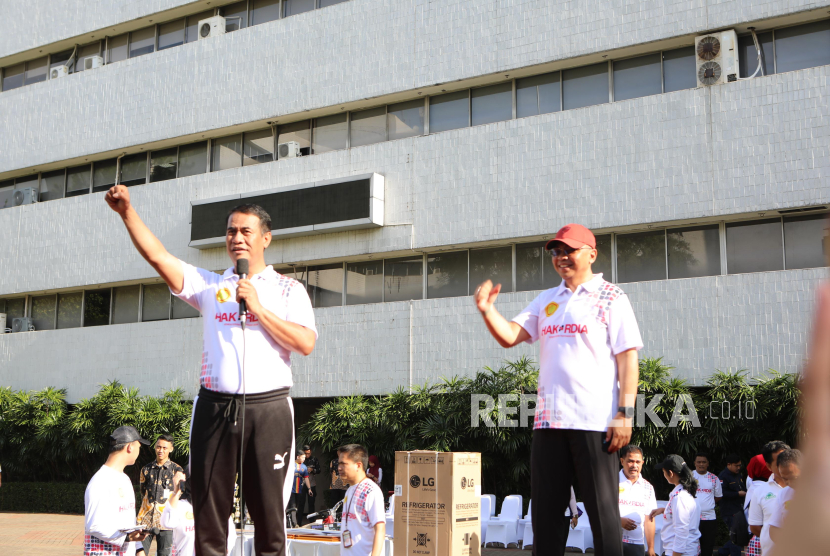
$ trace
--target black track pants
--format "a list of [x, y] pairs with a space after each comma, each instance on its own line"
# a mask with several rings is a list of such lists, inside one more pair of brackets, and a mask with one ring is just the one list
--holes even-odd
[[571, 487], [576, 480], [589, 518], [597, 556], [622, 556], [622, 534], [618, 505], [619, 489], [618, 462], [616, 454], [608, 454], [602, 450], [602, 442], [606, 433], [602, 432], [560, 429], [538, 429], [533, 432], [531, 455], [531, 494], [534, 501], [531, 518], [534, 532], [533, 556], [547, 556], [560, 553], [566, 542], [567, 529], [559, 526], [568, 507]]
[[[244, 441], [243, 486], [246, 505], [255, 525], [255, 551], [258, 556], [286, 556], [284, 517], [293, 477], [294, 447], [293, 407], [287, 389], [246, 395]], [[196, 537], [196, 556], [225, 556], [227, 548], [228, 519], [233, 509], [234, 486], [239, 465], [240, 438], [242, 426], [242, 396], [217, 393], [202, 388], [195, 403], [191, 428], [191, 475]]]

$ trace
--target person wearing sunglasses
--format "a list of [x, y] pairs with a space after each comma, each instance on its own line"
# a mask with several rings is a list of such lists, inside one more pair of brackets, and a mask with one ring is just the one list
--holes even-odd
[[553, 554], [564, 545], [561, 528], [545, 526], [563, 515], [568, 505], [571, 483], [578, 482], [592, 528], [596, 555], [621, 556], [623, 552], [620, 530], [618, 464], [614, 454], [630, 442], [639, 371], [637, 353], [643, 344], [631, 304], [621, 289], [591, 271], [597, 257], [596, 240], [592, 232], [580, 224], [567, 224], [545, 246], [562, 284], [542, 292], [510, 322], [493, 307], [502, 287], [487, 280], [476, 289], [474, 299], [489, 332], [502, 347], [509, 348], [524, 342], [540, 342], [540, 371], [531, 454], [531, 492], [533, 500], [544, 500], [532, 513], [534, 536], [533, 554]]

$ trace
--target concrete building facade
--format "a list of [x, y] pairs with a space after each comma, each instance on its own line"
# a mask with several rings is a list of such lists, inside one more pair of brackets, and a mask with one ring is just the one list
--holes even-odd
[[[308, 284], [321, 337], [311, 357], [294, 357], [295, 398], [379, 394], [499, 365], [503, 359], [537, 355], [534, 345], [504, 351], [488, 336], [469, 295], [482, 278], [493, 277], [506, 286], [496, 305], [506, 317], [516, 313], [542, 289], [558, 283], [539, 244], [569, 221], [591, 226], [601, 241], [599, 268], [629, 294], [645, 340], [645, 356], [663, 356], [677, 375], [701, 386], [716, 369], [797, 372], [803, 364], [815, 287], [826, 274], [824, 217], [830, 204], [830, 4], [791, 0], [603, 2], [446, 0], [250, 0], [239, 2], [103, 0], [82, 6], [36, 0], [2, 7], [10, 26], [0, 37], [0, 208], [0, 314], [31, 318], [35, 331], [0, 334], [0, 384], [16, 389], [67, 388], [70, 402], [92, 395], [101, 383], [114, 379], [153, 395], [177, 386], [197, 392], [202, 320], [170, 299], [149, 266], [136, 254], [119, 220], [105, 205], [102, 192], [115, 178], [115, 159], [141, 217], [175, 256], [205, 269], [222, 270], [228, 266], [224, 248], [200, 248], [191, 225], [194, 207], [206, 201], [375, 174], [383, 178], [382, 225], [275, 238], [265, 261]], [[697, 86], [694, 37], [728, 29], [738, 33], [741, 79], [720, 85]], [[224, 15], [228, 33], [195, 41], [196, 18]], [[296, 140], [302, 156], [279, 158], [277, 145]], [[68, 52], [75, 52], [69, 76], [50, 77]], [[750, 79], [758, 64], [750, 27], [760, 39], [763, 70]], [[15, 193], [33, 190], [40, 202], [16, 204]], [[73, 67], [99, 54], [102, 67]]]

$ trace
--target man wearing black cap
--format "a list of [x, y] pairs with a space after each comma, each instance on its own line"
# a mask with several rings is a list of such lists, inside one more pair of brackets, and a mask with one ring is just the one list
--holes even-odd
[[559, 522], [568, 505], [571, 485], [576, 478], [591, 523], [596, 555], [621, 556], [623, 550], [620, 529], [618, 464], [614, 453], [629, 443], [638, 381], [637, 352], [643, 345], [630, 302], [621, 289], [592, 272], [591, 266], [597, 256], [595, 236], [586, 228], [577, 224], [567, 224], [545, 245], [556, 271], [563, 279], [560, 286], [541, 292], [513, 321], [508, 321], [495, 310], [494, 304], [501, 287], [488, 280], [479, 286], [473, 297], [489, 331], [501, 346], [508, 348], [523, 342], [540, 342], [540, 371], [531, 456], [531, 493], [534, 500], [543, 502], [533, 507], [532, 518], [534, 533], [533, 554], [555, 554], [565, 543], [563, 529], [547, 525]]
[[149, 445], [148, 441], [142, 438], [134, 427], [124, 426], [118, 428], [110, 435], [109, 454], [106, 462], [91, 479], [85, 491], [85, 527], [84, 556], [133, 555], [136, 549], [136, 543], [143, 540], [146, 534], [140, 530], [126, 534], [121, 530], [136, 526], [135, 498], [132, 483], [123, 471], [126, 466], [134, 464], [139, 454], [141, 444]]

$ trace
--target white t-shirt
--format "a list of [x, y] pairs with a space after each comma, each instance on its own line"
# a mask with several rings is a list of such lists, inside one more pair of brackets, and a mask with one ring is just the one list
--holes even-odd
[[[178, 500], [176, 508], [172, 508], [168, 503], [165, 507], [160, 518], [161, 528], [172, 529], [173, 535], [171, 556], [193, 556], [195, 552], [195, 524], [192, 504], [185, 500]], [[234, 521], [229, 516], [229, 528], [227, 548], [228, 554], [232, 553], [235, 544], [236, 536]]]
[[344, 547], [342, 541], [340, 550], [341, 556], [367, 556], [371, 554], [374, 538], [374, 526], [378, 523], [385, 522], [385, 512], [383, 495], [378, 485], [366, 478], [358, 484], [348, 488], [343, 501], [343, 515], [341, 521], [341, 530], [349, 530], [351, 534], [352, 545], [349, 549]]
[[769, 523], [770, 527], [782, 528], [783, 526], [791, 506], [791, 501], [795, 494], [795, 492], [791, 487], [787, 486], [781, 490], [778, 496], [778, 504], [773, 513]]
[[681, 485], [677, 485], [671, 493], [663, 515], [664, 520], [661, 535], [664, 553], [670, 554], [674, 551], [687, 556], [698, 556], [700, 532], [699, 533], [700, 508], [695, 498], [684, 489]]
[[[231, 267], [221, 276], [209, 271], [181, 262], [184, 274], [184, 289], [177, 296], [201, 312], [203, 319], [203, 348], [200, 384], [208, 390], [226, 393], [241, 393], [241, 374], [242, 332], [239, 317], [239, 306], [236, 300], [236, 288], [239, 278]], [[290, 351], [277, 343], [262, 327], [253, 315], [249, 313], [246, 326], [246, 393], [256, 393], [290, 387], [293, 383], [290, 365]], [[304, 286], [300, 282], [279, 274], [269, 265], [261, 272], [249, 277], [256, 290], [261, 304], [281, 319], [301, 325], [317, 333], [311, 303]]]
[[126, 535], [120, 532], [120, 529], [136, 526], [135, 493], [132, 485], [127, 475], [104, 465], [94, 474], [85, 491], [85, 544], [84, 555], [107, 556], [121, 555], [130, 556], [135, 555], [135, 542], [126, 542]]
[[761, 545], [762, 553], [767, 553], [772, 550], [773, 543], [769, 535], [769, 529], [770, 523], [779, 503], [778, 497], [782, 493], [783, 489], [775, 480], [774, 473], [765, 484], [757, 480], [753, 487], [752, 498], [747, 519], [749, 526], [762, 526], [761, 534], [759, 538]]
[[538, 295], [513, 321], [520, 325], [529, 335], [528, 344], [541, 340], [540, 355], [540, 371], [534, 429], [558, 428], [597, 431], [604, 431], [615, 414], [619, 405], [617, 368], [615, 355], [630, 349], [641, 349], [643, 344], [634, 314], [627, 296], [615, 285], [603, 280], [602, 274], [595, 274], [593, 279], [581, 285], [573, 293], [563, 283]]
[[694, 470], [693, 475], [698, 482], [698, 486], [696, 498], [701, 509], [701, 520], [716, 520], [715, 505], [715, 498], [722, 498], [723, 496], [721, 480], [710, 471], [703, 475]]
[[624, 543], [646, 545], [644, 527], [645, 520], [652, 510], [657, 508], [656, 496], [652, 485], [641, 476], [633, 484], [621, 470], [619, 474], [619, 512], [621, 517], [629, 518], [637, 524], [637, 528], [633, 530], [622, 530], [622, 539]]

